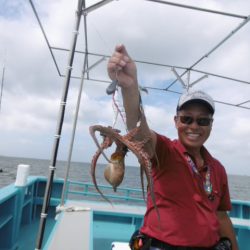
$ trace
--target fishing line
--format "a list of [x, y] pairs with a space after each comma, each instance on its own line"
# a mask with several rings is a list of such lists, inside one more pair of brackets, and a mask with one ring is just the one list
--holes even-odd
[[119, 90], [118, 90], [114, 92], [112, 96], [113, 103], [112, 107], [113, 105], [113, 111], [114, 109], [115, 116], [112, 128], [114, 128], [117, 122], [118, 117], [118, 113], [119, 114], [126, 129], [127, 131], [126, 120], [126, 119], [124, 107], [121, 103], [119, 99], [120, 95]]
[[[112, 101], [113, 101], [112, 105], [114, 114], [114, 118], [112, 128], [115, 128], [116, 125], [118, 120], [118, 115], [120, 116], [124, 125], [126, 129], [127, 130], [125, 114], [124, 107], [121, 103], [119, 99], [120, 99], [121, 94], [118, 87], [117, 87], [117, 82], [112, 81], [114, 82], [112, 83], [116, 83], [111, 86], [113, 88], [114, 86], [114, 90], [107, 94], [112, 94]], [[95, 25], [93, 21], [89, 20], [89, 25], [91, 25], [93, 29], [96, 33], [101, 41], [108, 52], [108, 54], [112, 55], [113, 51], [113, 50], [109, 44], [104, 38]], [[116, 78], [117, 80], [117, 76], [116, 74]], [[117, 72], [116, 73], [117, 75]]]
[[88, 19], [89, 26], [90, 25], [91, 25], [93, 29], [99, 37], [103, 44], [106, 48], [109, 54], [111, 55], [113, 50], [108, 44], [101, 34], [98, 30], [94, 24], [94, 22], [90, 19]]

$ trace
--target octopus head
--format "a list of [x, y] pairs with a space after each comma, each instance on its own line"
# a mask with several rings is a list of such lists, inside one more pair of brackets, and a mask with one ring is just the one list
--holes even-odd
[[104, 176], [106, 180], [110, 183], [116, 193], [116, 188], [120, 185], [124, 177], [125, 168], [124, 161], [124, 154], [122, 153], [116, 152], [111, 155], [110, 164], [109, 162], [107, 166], [106, 167], [104, 171]]

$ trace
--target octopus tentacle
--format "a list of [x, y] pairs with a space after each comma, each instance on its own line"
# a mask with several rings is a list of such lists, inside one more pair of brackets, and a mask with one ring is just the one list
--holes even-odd
[[[158, 221], [160, 222], [160, 215], [156, 202], [156, 200], [154, 192], [154, 185], [151, 173], [150, 171], [149, 180], [150, 180], [149, 183], [150, 183], [149, 186], [149, 190], [150, 194], [154, 207], [155, 210], [157, 214]], [[160, 227], [160, 224], [159, 225]]]
[[96, 164], [99, 157], [100, 156], [103, 149], [98, 149], [95, 155], [92, 160], [91, 165], [91, 174], [93, 183], [96, 189], [103, 198], [104, 199], [112, 205], [112, 204], [108, 198], [102, 193], [97, 184], [95, 174]]
[[[146, 138], [142, 141], [138, 141], [132, 142], [133, 141], [124, 140], [124, 137], [117, 135], [114, 134], [115, 138], [120, 141], [124, 143], [128, 148], [130, 150], [137, 156], [138, 160], [143, 168], [145, 172], [147, 179], [148, 184], [151, 198], [153, 202], [155, 210], [156, 210], [158, 219], [160, 222], [160, 216], [159, 211], [156, 204], [156, 201], [154, 193], [153, 182], [152, 175], [151, 170], [152, 172], [152, 166], [149, 155], [145, 152], [143, 150], [143, 146], [151, 139], [150, 137]], [[132, 132], [127, 135], [127, 138], [133, 137], [136, 133], [138, 128], [134, 128], [136, 129], [130, 131]], [[143, 184], [143, 179], [141, 178], [142, 186]]]
[[[110, 127], [104, 127], [100, 125], [94, 125], [90, 129], [91, 134], [99, 150], [99, 154], [103, 153], [102, 154], [106, 156], [103, 151], [105, 149], [100, 146], [95, 136], [95, 132], [98, 131], [105, 137], [109, 138], [109, 140], [116, 143], [117, 147], [116, 151], [121, 153], [124, 148], [129, 150], [134, 153], [138, 160], [140, 164], [141, 170], [141, 181], [144, 201], [145, 200], [143, 176], [144, 171], [147, 179], [148, 187], [153, 204], [155, 209], [157, 213], [158, 219], [160, 222], [160, 216], [159, 211], [157, 207], [156, 202], [154, 191], [152, 173], [152, 166], [151, 159], [149, 155], [144, 148], [147, 143], [151, 140], [151, 137], [149, 136], [140, 141], [135, 139], [140, 130], [140, 126], [136, 127], [127, 134], [123, 136], [120, 135], [117, 130], [113, 129]], [[102, 197], [107, 200], [105, 196], [102, 193]], [[112, 162], [105, 157], [110, 164]], [[158, 160], [156, 155], [156, 159], [158, 163]], [[113, 186], [114, 189], [117, 186]], [[101, 192], [97, 189], [100, 194]], [[125, 151], [124, 157], [126, 153]]]
[[[140, 142], [136, 141], [137, 142], [133, 142], [126, 140], [123, 139], [125, 138], [118, 134], [113, 131], [107, 131], [107, 128], [103, 127], [102, 131], [103, 133], [107, 132], [111, 132], [108, 135], [113, 137], [117, 140], [126, 145], [128, 149], [132, 151], [137, 157], [146, 174], [147, 180], [149, 185], [150, 193], [150, 194], [159, 218], [159, 212], [157, 208], [154, 194], [153, 189], [153, 182], [151, 172], [151, 164], [150, 160], [148, 156], [145, 152], [143, 152], [142, 148], [145, 143], [149, 141], [150, 138], [147, 138]], [[138, 129], [136, 127], [134, 130], [130, 130], [132, 131], [125, 136], [129, 138], [133, 137], [136, 133]]]
[[95, 135], [95, 131], [100, 131], [100, 133], [103, 127], [100, 125], [93, 125], [95, 126], [91, 126], [89, 129], [89, 131], [96, 145], [100, 151], [101, 153], [108, 162], [110, 162], [110, 161], [104, 152], [99, 143]]
[[97, 144], [99, 145], [98, 149], [93, 158], [91, 164], [91, 172], [92, 180], [96, 189], [104, 199], [110, 203], [111, 203], [104, 195], [99, 188], [96, 181], [95, 173], [97, 161], [99, 157], [103, 151], [105, 149], [111, 146], [113, 142], [110, 137], [103, 136], [103, 141], [101, 145], [100, 146], [95, 136], [95, 131], [94, 127], [92, 127], [90, 128], [91, 134], [94, 140], [96, 140]]
[[143, 199], [146, 203], [146, 199], [144, 187], [144, 172], [145, 172], [142, 166], [140, 166], [140, 171], [141, 185], [142, 191]]

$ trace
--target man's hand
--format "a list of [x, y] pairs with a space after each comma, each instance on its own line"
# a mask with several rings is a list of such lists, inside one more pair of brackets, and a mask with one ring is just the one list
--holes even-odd
[[226, 211], [217, 211], [217, 215], [220, 226], [220, 236], [223, 240], [223, 238], [227, 238], [231, 241], [232, 247], [231, 249], [234, 250], [238, 250], [238, 246], [236, 238], [233, 227], [232, 223]]
[[127, 88], [133, 85], [137, 85], [137, 73], [136, 66], [132, 59], [129, 56], [124, 45], [117, 45], [113, 54], [109, 60], [108, 65], [108, 73], [111, 80], [118, 80], [119, 86], [124, 87], [122, 88]]
[[214, 250], [232, 250], [232, 244], [229, 238], [223, 237], [225, 238], [221, 238], [219, 242], [214, 248]]

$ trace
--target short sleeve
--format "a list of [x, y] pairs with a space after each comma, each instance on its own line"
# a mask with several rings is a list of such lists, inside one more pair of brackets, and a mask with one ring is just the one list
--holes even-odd
[[156, 146], [155, 151], [156, 155], [153, 159], [154, 166], [156, 163], [158, 159], [160, 165], [162, 165], [161, 163], [167, 162], [166, 161], [166, 159], [169, 155], [171, 150], [172, 144], [171, 140], [165, 136], [161, 135], [156, 133], [156, 138], [157, 138], [156, 142]]

